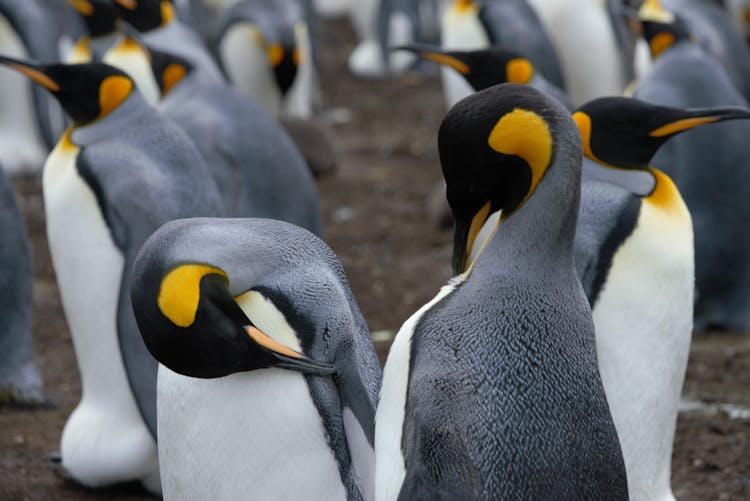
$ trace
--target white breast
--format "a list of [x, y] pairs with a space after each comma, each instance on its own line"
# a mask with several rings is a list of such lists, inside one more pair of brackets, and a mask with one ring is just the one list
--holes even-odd
[[690, 218], [684, 204], [677, 214], [667, 214], [644, 201], [635, 231], [616, 253], [609, 275], [593, 312], [597, 338], [597, 349], [602, 380], [621, 444], [626, 466], [631, 500], [660, 500], [673, 499], [670, 487], [670, 463], [677, 411], [687, 362], [692, 328], [693, 282], [693, 238]]
[[[0, 71], [0, 87], [2, 94], [0, 101], [0, 164], [9, 173], [40, 170], [44, 161], [46, 149], [40, 136], [36, 119], [37, 116], [33, 102], [30, 80], [17, 72], [5, 68]], [[28, 54], [23, 44], [6, 18], [0, 15], [0, 53], [6, 56], [28, 60]]]
[[[486, 48], [490, 45], [486, 32], [479, 19], [477, 7], [458, 9], [452, 6], [446, 9], [442, 17], [442, 47], [448, 49], [460, 49], [464, 50]], [[441, 68], [441, 75], [447, 110], [460, 100], [475, 92], [464, 77], [451, 68]]]
[[79, 149], [62, 140], [49, 157], [44, 169], [43, 188], [49, 245], [62, 302], [73, 343], [82, 383], [82, 400], [69, 418], [63, 431], [61, 446], [64, 467], [79, 481], [88, 486], [100, 486], [118, 482], [141, 479], [153, 488], [154, 475], [157, 470], [156, 445], [141, 417], [131, 392], [119, 349], [116, 321], [120, 283], [123, 267], [123, 256], [114, 244], [93, 192], [77, 173], [74, 162]]
[[143, 50], [129, 47], [124, 48], [120, 45], [117, 45], [105, 53], [103, 61], [122, 70], [132, 78], [141, 94], [149, 104], [154, 105], [158, 103], [161, 95], [158, 84], [153, 74], [150, 63]]
[[390, 349], [384, 370], [379, 402], [376, 414], [375, 445], [375, 499], [379, 501], [388, 501], [397, 499], [405, 476], [405, 466], [401, 445], [410, 368], [409, 364], [411, 356], [411, 339], [417, 324], [424, 314], [442, 299], [455, 290], [458, 285], [466, 279], [467, 275], [463, 274], [453, 279], [439, 291], [435, 297], [416, 312], [402, 325]]

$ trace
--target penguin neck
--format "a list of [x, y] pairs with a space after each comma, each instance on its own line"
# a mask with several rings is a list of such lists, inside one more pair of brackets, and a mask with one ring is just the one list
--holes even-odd
[[[536, 189], [523, 205], [505, 219], [501, 220], [474, 264], [472, 271], [486, 275], [529, 276], [548, 277], [574, 270], [573, 247], [580, 195], [580, 167], [565, 162], [558, 165], [551, 165]], [[529, 274], [519, 274], [519, 269], [529, 269]], [[574, 172], [564, 172], [565, 168], [572, 169]]]
[[123, 134], [123, 129], [131, 122], [141, 120], [144, 114], [152, 113], [156, 113], [145, 101], [137, 90], [133, 89], [131, 93], [125, 100], [125, 101], [107, 115], [93, 122], [73, 128], [71, 138], [74, 144], [82, 147], [109, 139]]
[[103, 58], [105, 53], [111, 48], [120, 40], [121, 36], [120, 32], [114, 31], [115, 32], [95, 37], [91, 37], [88, 42], [90, 52], [93, 61], [101, 61]]
[[632, 193], [641, 197], [647, 196], [653, 192], [656, 184], [655, 178], [652, 172], [646, 169], [634, 169], [611, 167], [603, 165], [584, 157], [582, 175], [582, 182], [599, 181], [608, 183], [622, 188]]

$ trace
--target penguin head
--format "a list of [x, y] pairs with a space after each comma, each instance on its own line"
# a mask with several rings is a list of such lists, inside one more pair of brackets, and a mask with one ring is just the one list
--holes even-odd
[[174, 6], [170, 0], [114, 0], [119, 11], [119, 15], [129, 24], [136, 28], [139, 32], [147, 32], [168, 24], [174, 19], [176, 15]]
[[536, 72], [530, 60], [515, 52], [499, 48], [492, 48], [466, 51], [450, 50], [444, 50], [439, 47], [426, 44], [411, 44], [398, 47], [393, 50], [407, 50], [413, 52], [420, 57], [454, 69], [466, 79], [475, 91], [483, 90], [492, 86], [507, 82], [521, 84], [528, 84]]
[[588, 158], [601, 164], [625, 168], [646, 169], [659, 148], [672, 136], [702, 125], [729, 120], [750, 118], [750, 110], [739, 108], [730, 108], [682, 109], [660, 106], [636, 99], [621, 97], [604, 97], [592, 101], [582, 106], [572, 115], [581, 133], [584, 155]]
[[569, 113], [555, 101], [530, 86], [506, 83], [478, 92], [457, 103], [447, 114], [438, 132], [438, 146], [441, 164], [446, 182], [446, 195], [455, 220], [453, 266], [455, 274], [471, 269], [467, 259], [472, 253], [478, 233], [491, 214], [500, 211], [499, 224], [511, 217], [523, 207], [539, 186], [561, 145], [566, 145], [580, 170], [580, 141]]
[[151, 67], [155, 78], [159, 86], [162, 97], [166, 95], [187, 76], [193, 72], [194, 66], [184, 58], [174, 54], [159, 51], [151, 47], [146, 46], [149, 54]]
[[685, 21], [679, 16], [663, 7], [659, 0], [646, 0], [642, 5], [638, 12], [638, 17], [641, 22], [643, 36], [648, 44], [652, 57], [655, 59], [666, 50], [679, 42], [693, 40]]
[[273, 43], [267, 44], [266, 52], [273, 71], [275, 81], [280, 91], [282, 96], [286, 95], [293, 84], [295, 80], [300, 62], [300, 54], [295, 42], [290, 43]]
[[116, 9], [110, 0], [68, 0], [68, 2], [80, 15], [83, 19], [89, 36], [93, 38], [108, 35], [115, 32], [117, 28], [116, 23], [118, 16]]
[[0, 63], [22, 73], [52, 93], [76, 126], [85, 125], [106, 116], [119, 106], [131, 95], [135, 86], [130, 77], [120, 70], [103, 63], [93, 63], [69, 65], [61, 64], [36, 64], [1, 56]]
[[221, 268], [205, 263], [181, 263], [164, 270], [156, 260], [147, 260], [140, 278], [136, 278], [137, 287], [131, 289], [133, 306], [141, 333], [147, 347], [155, 358], [175, 372], [192, 377], [207, 378], [222, 377], [233, 373], [272, 367], [280, 367], [316, 375], [330, 375], [334, 371], [330, 364], [315, 361], [275, 340], [255, 326], [245, 314], [229, 290], [229, 276]]

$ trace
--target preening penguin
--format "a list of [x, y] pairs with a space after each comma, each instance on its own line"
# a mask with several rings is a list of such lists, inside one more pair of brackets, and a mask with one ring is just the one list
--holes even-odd
[[42, 380], [34, 360], [31, 332], [32, 322], [32, 290], [33, 276], [31, 252], [26, 230], [9, 179], [0, 168], [0, 234], [2, 238], [0, 245], [0, 403], [13, 405], [32, 406], [48, 403], [43, 391]]
[[[64, 129], [64, 118], [58, 105], [45, 92], [18, 75], [8, 72], [0, 72], [0, 88], [2, 92], [0, 99], [0, 164], [11, 174], [27, 171], [39, 171], [48, 151], [55, 143]], [[39, 0], [0, 0], [0, 53], [15, 57], [54, 61], [58, 59], [58, 41], [60, 34], [60, 27], [57, 21]]]
[[120, 36], [116, 24], [118, 17], [117, 11], [112, 0], [68, 0], [68, 2], [80, 16], [84, 22], [87, 31], [77, 41], [66, 58], [66, 62], [73, 64], [102, 60], [106, 51], [116, 44]]
[[144, 102], [130, 78], [115, 68], [99, 63], [80, 65], [38, 65], [2, 57], [1, 63], [21, 72], [53, 93], [73, 122], [47, 160], [43, 174], [43, 188], [49, 246], [64, 309], [74, 346], [82, 383], [82, 400], [66, 422], [61, 441], [62, 464], [75, 479], [88, 486], [101, 486], [122, 481], [139, 480], [151, 490], [159, 491], [159, 481], [155, 437], [156, 415], [156, 361], [150, 356], [139, 334], [130, 302], [130, 273], [136, 253], [148, 236], [165, 222], [182, 217], [222, 214], [217, 190], [201, 158], [186, 134]]
[[[722, 123], [688, 132], [670, 141], [659, 150], [652, 163], [666, 172], [676, 183], [691, 213], [695, 237], [696, 291], [694, 314], [694, 330], [699, 331], [718, 329], [742, 331], [750, 329], [750, 306], [747, 299], [750, 295], [750, 235], [746, 232], [747, 221], [750, 216], [750, 181], [747, 177], [750, 165], [746, 145], [750, 132], [750, 123], [743, 121]], [[722, 66], [698, 44], [692, 42], [690, 32], [680, 16], [660, 8], [657, 2], [655, 9], [639, 12], [643, 20], [644, 34], [655, 58], [652, 70], [642, 78], [635, 92], [635, 97], [660, 105], [682, 108], [737, 107], [748, 109], [748, 103], [739, 92]]]
[[[471, 95], [451, 109], [440, 128], [437, 142], [455, 224], [453, 266], [458, 275], [402, 326], [388, 356], [376, 419], [376, 499], [627, 499], [627, 481], [619, 444], [598, 371], [591, 311], [574, 268], [573, 247], [579, 197], [581, 141], [574, 123], [563, 106], [528, 85], [504, 84]], [[477, 234], [492, 212], [502, 213], [489, 236], [482, 240]], [[474, 261], [467, 260], [473, 248], [481, 249]]]
[[220, 191], [226, 214], [235, 217], [264, 217], [292, 222], [319, 235], [322, 230], [322, 219], [316, 185], [304, 160], [291, 140], [272, 117], [243, 94], [225, 84], [208, 84], [196, 77], [190, 63], [179, 57], [151, 49], [150, 56], [153, 72], [164, 96], [159, 108], [161, 112], [181, 127], [192, 139], [208, 165]]
[[274, 116], [280, 115], [303, 118], [312, 116], [318, 90], [317, 74], [312, 54], [312, 47], [308, 29], [301, 6], [294, 0], [240, 0], [227, 9], [220, 18], [217, 40], [217, 50], [222, 66], [233, 85], [252, 98]]
[[[437, 63], [452, 69], [459, 73], [471, 86], [474, 91], [482, 90], [502, 83], [514, 83], [531, 85], [541, 91], [557, 100], [571, 111], [575, 109], [565, 93], [561, 89], [550, 82], [535, 70], [533, 63], [527, 58], [517, 52], [496, 47], [484, 49], [466, 50], [446, 50], [439, 47], [426, 44], [411, 44], [395, 48], [413, 52], [420, 57]], [[454, 103], [447, 103], [450, 108]]]
[[172, 221], [161, 228], [146, 242], [136, 262], [131, 290], [134, 309], [144, 340], [160, 363], [158, 384], [159, 454], [165, 499], [372, 500], [374, 414], [381, 373], [368, 329], [349, 288], [343, 269], [333, 252], [319, 238], [292, 224], [266, 219], [199, 219]]
[[218, 66], [201, 38], [196, 32], [176, 18], [174, 6], [170, 0], [113, 0], [117, 6], [121, 18], [141, 33], [143, 42], [156, 49], [177, 54], [191, 62], [195, 68], [196, 73], [207, 82], [223, 82], [224, 78]]
[[726, 120], [750, 118], [750, 111], [737, 108], [683, 110], [658, 106], [634, 99], [613, 97], [591, 101], [572, 115], [581, 130], [585, 155], [581, 202], [575, 245], [578, 272], [593, 310], [600, 373], [621, 444], [627, 472], [630, 500], [674, 500], [670, 486], [672, 446], [679, 403], [691, 341], [694, 276], [693, 230], [690, 215], [675, 185], [666, 174], [648, 165], [658, 148], [675, 135], [699, 126]]

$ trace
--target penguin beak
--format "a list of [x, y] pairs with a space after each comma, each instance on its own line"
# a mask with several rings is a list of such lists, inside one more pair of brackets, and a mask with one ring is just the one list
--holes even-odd
[[411, 52], [424, 59], [432, 61], [444, 66], [450, 67], [463, 75], [469, 74], [470, 70], [469, 66], [457, 56], [455, 52], [441, 50], [439, 47], [425, 44], [409, 44], [395, 47], [389, 49], [392, 51], [402, 50]]
[[649, 137], [660, 138], [667, 138], [684, 131], [686, 131], [698, 126], [724, 121], [750, 118], [750, 110], [739, 108], [718, 108], [714, 109], [709, 109], [687, 110], [681, 118], [667, 122], [649, 132]]
[[335, 369], [331, 364], [317, 361], [307, 358], [302, 354], [283, 345], [261, 331], [256, 327], [252, 325], [248, 325], [243, 328], [255, 345], [264, 351], [272, 355], [277, 361], [274, 366], [293, 370], [311, 375], [322, 376], [328, 376], [335, 373]]
[[273, 68], [274, 76], [277, 84], [280, 89], [283, 97], [285, 96], [293, 84], [295, 79], [299, 63], [299, 50], [295, 47], [290, 47], [279, 44], [274, 44], [269, 47], [267, 52], [269, 60]]
[[115, 3], [124, 8], [133, 11], [131, 10], [136, 10], [138, 7], [138, 1], [136, 0], [115, 0]]
[[94, 14], [94, 6], [87, 0], [68, 0], [68, 3], [80, 14], [84, 16], [90, 16]]
[[[469, 257], [474, 253], [478, 234], [492, 213], [491, 206], [491, 202], [487, 202], [469, 219], [457, 219], [455, 224], [454, 235], [454, 244], [452, 262], [453, 273], [457, 275], [466, 271], [470, 267]], [[484, 244], [480, 241], [479, 245]]]
[[44, 71], [41, 66], [26, 62], [3, 56], [0, 56], [0, 63], [25, 75], [32, 80], [52, 92], [59, 92], [61, 89], [60, 85], [56, 82], [48, 75]]

